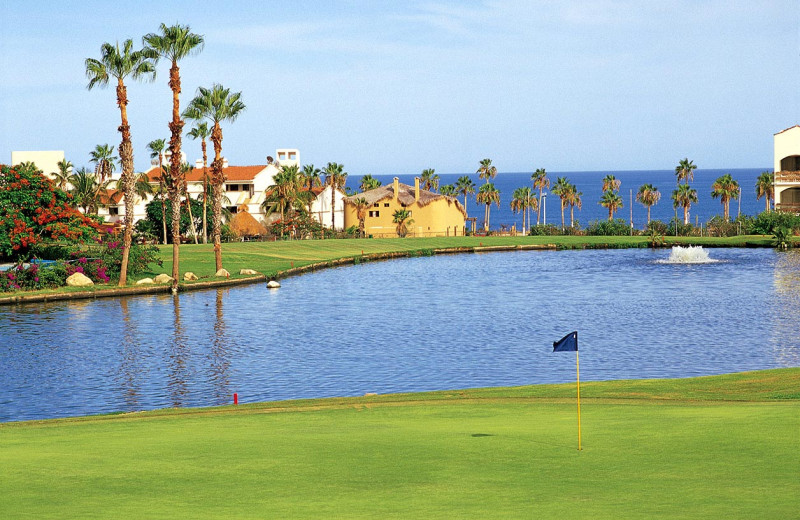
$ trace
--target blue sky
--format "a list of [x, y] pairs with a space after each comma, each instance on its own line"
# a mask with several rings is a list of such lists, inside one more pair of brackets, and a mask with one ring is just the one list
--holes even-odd
[[[75, 166], [88, 165], [88, 153], [97, 143], [119, 144], [119, 116], [113, 88], [87, 91], [83, 60], [98, 56], [101, 43], [133, 38], [137, 43], [162, 22], [187, 24], [206, 39], [204, 52], [181, 63], [184, 107], [198, 87], [218, 82], [241, 93], [248, 110], [234, 123], [224, 126], [224, 154], [232, 164], [260, 164], [279, 147], [298, 147], [304, 163], [341, 162], [352, 175], [411, 173], [434, 167], [438, 173], [473, 172], [482, 158], [491, 157], [500, 171], [531, 171], [542, 166], [552, 171], [670, 169], [687, 156], [702, 168], [769, 167], [772, 163], [772, 134], [800, 122], [800, 8], [796, 1], [551, 1], [500, 0], [481, 2], [181, 2], [1, 2], [4, 30], [0, 43], [0, 162], [9, 161], [11, 150], [64, 150]], [[155, 83], [128, 85], [136, 169], [148, 168], [147, 141], [168, 135], [171, 101], [166, 63], [161, 63]], [[186, 139], [183, 146], [192, 161], [200, 156], [200, 144]]]

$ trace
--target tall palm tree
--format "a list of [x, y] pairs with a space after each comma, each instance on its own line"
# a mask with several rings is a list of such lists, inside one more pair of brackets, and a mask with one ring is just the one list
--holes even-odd
[[371, 206], [368, 202], [364, 197], [360, 197], [353, 200], [353, 204], [355, 208], [357, 217], [359, 221], [359, 236], [364, 239], [365, 236], [365, 220], [367, 213], [368, 208]]
[[382, 185], [381, 181], [375, 178], [371, 174], [367, 174], [362, 177], [359, 187], [361, 192], [365, 192], [379, 187]]
[[675, 172], [677, 179], [678, 184], [685, 179], [687, 183], [693, 180], [694, 171], [696, 170], [697, 166], [692, 163], [694, 162], [687, 158], [683, 158], [685, 159], [679, 161], [679, 165], [675, 168]]
[[407, 226], [413, 223], [415, 221], [409, 217], [411, 217], [411, 212], [406, 209], [397, 209], [393, 214], [393, 223], [397, 224], [396, 230], [399, 237], [403, 238], [407, 235], [408, 231]]
[[163, 152], [165, 151], [166, 143], [165, 139], [157, 139], [148, 143], [147, 147], [150, 151], [150, 157], [154, 165], [158, 165], [159, 176], [158, 177], [159, 187], [158, 192], [161, 207], [163, 235], [163, 244], [167, 244], [167, 229], [165, 205], [164, 194], [166, 193], [166, 189], [164, 181], [166, 177], [163, 174]]
[[[153, 53], [147, 50], [133, 50], [133, 43], [130, 38], [123, 42], [122, 47], [104, 43], [101, 47], [101, 56], [99, 60], [90, 58], [85, 61], [86, 74], [89, 80], [87, 87], [90, 91], [95, 86], [106, 87], [112, 78], [116, 79], [116, 96], [121, 118], [121, 124], [118, 129], [121, 133], [119, 152], [122, 167], [123, 193], [125, 204], [125, 226], [123, 238], [123, 256], [120, 271], [119, 286], [125, 286], [127, 282], [128, 263], [133, 231], [134, 201], [136, 180], [130, 129], [127, 113], [128, 97], [124, 80], [129, 77], [135, 80], [140, 79], [154, 80], [156, 73]], [[114, 170], [114, 156], [106, 144], [102, 149], [99, 145], [92, 154], [92, 161], [96, 162], [101, 184]]]
[[101, 181], [97, 175], [83, 167], [79, 169], [70, 177], [69, 182], [73, 187], [69, 191], [76, 206], [82, 209], [84, 214], [97, 214], [98, 208], [104, 204], [108, 199], [108, 189], [110, 180], [105, 180]]
[[348, 173], [343, 171], [343, 165], [333, 162], [329, 162], [323, 172], [325, 176], [326, 183], [331, 187], [331, 229], [335, 231], [335, 200], [336, 192], [345, 184]]
[[[172, 26], [168, 26], [162, 23], [160, 27], [160, 33], [149, 33], [142, 38], [147, 50], [153, 54], [156, 60], [163, 58], [170, 61], [171, 65], [170, 69], [169, 86], [172, 92], [172, 120], [168, 125], [171, 132], [169, 147], [172, 153], [171, 160], [171, 170], [173, 174], [181, 177], [181, 155], [182, 133], [184, 122], [181, 117], [179, 96], [181, 91], [181, 80], [178, 62], [188, 56], [197, 54], [202, 50], [204, 43], [203, 36], [191, 32], [190, 27], [177, 24]], [[173, 292], [177, 291], [177, 282], [179, 274], [180, 216], [180, 205], [181, 201], [180, 192], [183, 185], [183, 178], [176, 178], [173, 184], [173, 189], [169, 191], [172, 213], [171, 229], [173, 241], [173, 253], [172, 282]]]
[[601, 197], [599, 203], [602, 206], [607, 208], [609, 212], [608, 220], [610, 221], [613, 220], [614, 213], [623, 207], [623, 201], [620, 195], [616, 192], [612, 190], [606, 190]]
[[486, 208], [485, 210], [484, 229], [487, 233], [490, 228], [490, 208], [492, 203], [496, 204], [499, 209], [500, 205], [500, 193], [494, 185], [494, 184], [488, 182], [479, 188], [476, 198], [478, 203], [485, 204]]
[[607, 174], [602, 180], [603, 184], [602, 185], [602, 191], [604, 192], [609, 190], [614, 191], [618, 191], [621, 185], [621, 181], [617, 179], [613, 174]]
[[270, 190], [261, 207], [267, 216], [276, 211], [280, 211], [281, 222], [284, 222], [287, 212], [291, 217], [302, 204], [306, 202], [302, 195], [307, 194], [311, 192], [302, 192], [303, 184], [297, 165], [283, 166], [274, 178], [275, 185]]
[[689, 224], [689, 209], [692, 203], [698, 203], [697, 191], [691, 188], [688, 184], [684, 183], [685, 184], [679, 184], [677, 189], [673, 191], [672, 195], [673, 205], [675, 208], [682, 207], [684, 212], [684, 225]]
[[312, 164], [308, 164], [303, 166], [302, 170], [300, 174], [301, 181], [308, 191], [307, 210], [310, 215], [311, 213], [311, 208], [314, 198], [312, 190], [315, 187], [321, 186], [321, 170]]
[[515, 190], [512, 195], [511, 208], [514, 213], [522, 212], [523, 219], [522, 222], [522, 232], [525, 233], [526, 227], [526, 221], [529, 227], [530, 223], [527, 219], [528, 210], [531, 206], [532, 201], [536, 201], [532, 194], [531, 187], [522, 187]]
[[218, 84], [214, 84], [210, 89], [199, 87], [197, 95], [190, 103], [184, 113], [185, 117], [195, 120], [205, 119], [212, 124], [211, 140], [214, 146], [215, 157], [212, 166], [213, 205], [212, 212], [212, 229], [215, 257], [215, 263], [217, 271], [222, 269], [221, 246], [221, 226], [223, 189], [226, 178], [223, 170], [222, 151], [222, 144], [223, 136], [220, 123], [224, 121], [234, 122], [246, 107], [241, 100], [241, 92], [233, 93], [228, 89]]
[[496, 167], [492, 165], [491, 159], [487, 158], [480, 161], [480, 166], [475, 173], [478, 173], [480, 179], [484, 179], [487, 183], [497, 175], [497, 171]]
[[560, 198], [561, 217], [562, 231], [565, 227], [564, 210], [567, 204], [567, 200], [569, 196], [570, 188], [571, 184], [566, 177], [558, 177], [555, 184], [552, 187], [551, 192], [555, 194]]
[[647, 208], [647, 224], [649, 225], [651, 218], [651, 206], [657, 204], [661, 197], [661, 194], [658, 190], [658, 188], [649, 183], [641, 185], [637, 193], [637, 201], [638, 201]]
[[447, 184], [445, 185], [441, 185], [439, 189], [441, 194], [447, 196], [451, 197], [455, 197], [457, 193], [455, 185], [451, 184]]
[[72, 174], [73, 165], [70, 161], [62, 160], [57, 163], [58, 171], [53, 173], [55, 182], [58, 188], [64, 191], [69, 181], [69, 178]]
[[439, 176], [435, 174], [435, 169], [430, 168], [428, 169], [424, 169], [421, 174], [420, 181], [422, 189], [430, 191], [434, 191], [438, 190], [439, 184]]
[[716, 179], [711, 186], [711, 194], [712, 198], [720, 198], [723, 207], [724, 217], [725, 221], [729, 220], [729, 204], [731, 199], [738, 199], [739, 197], [740, 187], [738, 182], [732, 178], [731, 174], [726, 174]]
[[207, 152], [206, 139], [210, 138], [211, 132], [206, 121], [200, 121], [188, 132], [187, 136], [195, 140], [200, 138], [203, 161], [203, 204], [202, 227], [203, 243], [207, 244], [207, 195], [208, 191]]
[[[98, 144], [93, 151], [90, 152], [90, 162], [95, 163], [95, 167], [94, 171], [100, 182], [110, 179], [115, 170], [115, 164], [118, 159], [113, 153], [113, 148], [108, 144]], [[130, 134], [128, 127], [127, 134], [128, 143], [130, 146]], [[125, 111], [125, 121], [127, 124], [127, 111]], [[125, 106], [127, 103], [127, 98], [125, 98]], [[89, 74], [87, 64], [87, 75]], [[131, 159], [132, 157], [132, 148], [131, 150]], [[89, 85], [92, 85], [91, 80]]]
[[541, 211], [541, 202], [543, 190], [550, 187], [550, 181], [547, 177], [546, 169], [542, 168], [538, 168], [531, 176], [531, 180], [533, 181], [533, 188], [539, 190], [539, 196], [537, 204], [537, 227], [540, 223]]
[[580, 211], [582, 208], [582, 192], [578, 191], [576, 185], [570, 183], [567, 189], [566, 196], [566, 202], [570, 209], [570, 227], [574, 229], [574, 208], [577, 206]]
[[767, 171], [763, 171], [756, 180], [755, 188], [756, 186], [757, 201], [763, 196], [766, 204], [765, 211], [770, 213], [771, 207], [770, 201], [774, 198], [774, 173]]
[[465, 219], [467, 212], [467, 199], [468, 195], [475, 194], [475, 183], [471, 180], [469, 176], [465, 175], [458, 178], [455, 185], [457, 193], [458, 193], [464, 196], [464, 201]]

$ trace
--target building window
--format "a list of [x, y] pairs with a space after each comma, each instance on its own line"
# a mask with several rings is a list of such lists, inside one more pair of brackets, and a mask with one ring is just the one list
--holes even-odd
[[379, 207], [379, 202], [378, 204], [377, 202], [373, 204], [373, 207]]
[[118, 216], [119, 214], [119, 207], [117, 206], [111, 206], [108, 208], [108, 212], [110, 216]]
[[390, 205], [390, 203], [384, 203], [384, 207], [389, 207]]
[[378, 211], [369, 211], [369, 217], [379, 217], [380, 212]]

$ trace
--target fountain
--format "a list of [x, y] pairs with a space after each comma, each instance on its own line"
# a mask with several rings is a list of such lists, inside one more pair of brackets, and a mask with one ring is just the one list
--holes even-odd
[[681, 246], [673, 246], [672, 250], [668, 259], [659, 261], [660, 263], [679, 264], [693, 264], [712, 263], [717, 262], [717, 260], [711, 259], [707, 251], [701, 246], [689, 246], [685, 247]]

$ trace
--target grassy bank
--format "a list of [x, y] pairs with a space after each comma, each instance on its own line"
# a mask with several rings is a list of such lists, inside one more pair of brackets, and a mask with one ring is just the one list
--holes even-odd
[[584, 452], [577, 451], [573, 384], [257, 404], [211, 409], [179, 410], [0, 425], [0, 510], [5, 518], [657, 518], [793, 518], [800, 506], [798, 435], [800, 429], [799, 368], [694, 379], [590, 383], [582, 385]]

